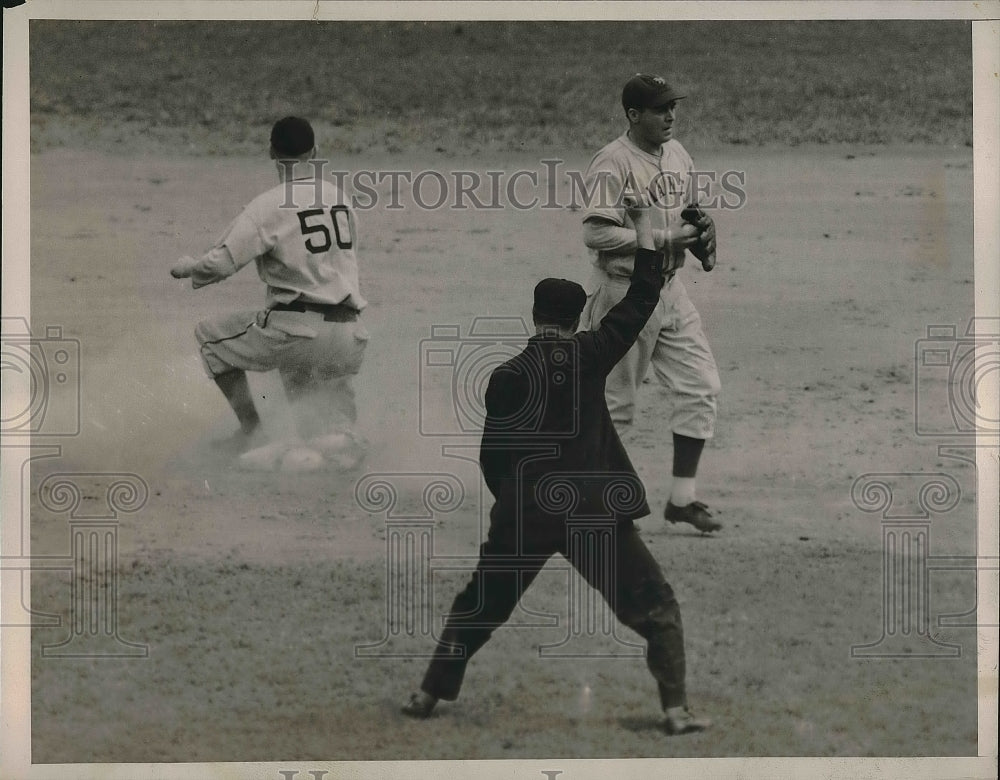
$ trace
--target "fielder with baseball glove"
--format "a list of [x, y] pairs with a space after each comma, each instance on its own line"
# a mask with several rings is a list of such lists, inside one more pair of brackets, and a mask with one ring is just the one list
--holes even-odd
[[713, 219], [696, 205], [692, 158], [673, 135], [678, 101], [685, 97], [662, 78], [639, 73], [625, 83], [621, 101], [628, 123], [627, 131], [596, 153], [587, 172], [586, 187], [591, 200], [584, 213], [584, 242], [591, 250], [594, 269], [588, 284], [588, 300], [581, 326], [596, 330], [604, 316], [624, 295], [635, 249], [635, 229], [622, 205], [623, 191], [643, 192], [658, 207], [651, 209], [656, 247], [665, 252], [665, 281], [658, 306], [636, 344], [608, 376], [606, 392], [612, 420], [621, 431], [633, 421], [637, 392], [650, 367], [674, 397], [670, 426], [673, 436], [673, 467], [669, 496], [664, 516], [669, 523], [686, 522], [703, 532], [717, 531], [722, 526], [696, 497], [695, 478], [705, 440], [713, 435], [721, 379], [698, 314], [678, 274], [689, 251], [708, 272], [716, 265], [716, 231]]

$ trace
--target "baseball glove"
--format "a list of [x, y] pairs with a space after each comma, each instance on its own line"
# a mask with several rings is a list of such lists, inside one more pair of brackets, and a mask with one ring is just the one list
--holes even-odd
[[698, 241], [688, 248], [700, 262], [705, 271], [711, 271], [716, 263], [716, 231], [713, 219], [697, 205], [689, 205], [682, 211], [681, 216], [684, 221], [696, 227], [699, 233]]

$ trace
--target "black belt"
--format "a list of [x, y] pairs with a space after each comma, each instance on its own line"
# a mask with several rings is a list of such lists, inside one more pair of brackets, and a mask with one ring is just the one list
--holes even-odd
[[292, 311], [301, 313], [308, 312], [322, 313], [324, 321], [347, 322], [358, 320], [359, 311], [345, 304], [323, 304], [298, 301], [288, 303], [278, 303], [272, 306], [270, 310], [283, 311]]

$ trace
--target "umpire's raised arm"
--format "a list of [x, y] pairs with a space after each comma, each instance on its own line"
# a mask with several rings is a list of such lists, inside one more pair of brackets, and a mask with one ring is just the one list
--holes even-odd
[[578, 338], [592, 340], [592, 349], [582, 351], [583, 355], [593, 356], [597, 363], [591, 369], [606, 375], [631, 348], [657, 305], [661, 288], [664, 282], [663, 265], [663, 254], [655, 250], [654, 236], [649, 213], [650, 208], [655, 208], [639, 195], [625, 194], [624, 199], [628, 215], [635, 227], [637, 246], [629, 288], [624, 298], [620, 301], [604, 316], [597, 330], [577, 334]]

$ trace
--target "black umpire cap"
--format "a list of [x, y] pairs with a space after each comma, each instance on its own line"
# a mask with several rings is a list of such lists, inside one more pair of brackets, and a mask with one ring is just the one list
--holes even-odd
[[305, 119], [293, 116], [287, 116], [277, 121], [272, 128], [270, 138], [271, 147], [279, 158], [288, 158], [299, 157], [313, 149], [315, 143], [313, 130], [309, 122]]
[[622, 105], [626, 111], [631, 108], [641, 109], [654, 108], [686, 97], [671, 86], [666, 80], [659, 76], [637, 73], [625, 84], [622, 94]]
[[573, 324], [582, 311], [586, 302], [586, 293], [580, 284], [566, 279], [547, 278], [540, 281], [534, 289], [534, 299], [533, 314], [535, 319], [546, 322]]

